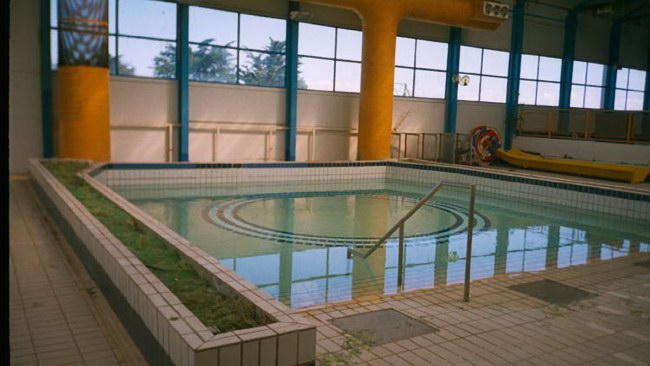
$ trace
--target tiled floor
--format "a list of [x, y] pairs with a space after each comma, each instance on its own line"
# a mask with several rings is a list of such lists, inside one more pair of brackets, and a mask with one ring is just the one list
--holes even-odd
[[[302, 313], [318, 324], [317, 351], [321, 360], [345, 359], [354, 364], [383, 365], [648, 365], [650, 361], [650, 269], [633, 264], [649, 259], [648, 254], [638, 254], [618, 259], [562, 269], [553, 269], [542, 272], [499, 277], [472, 283], [470, 303], [464, 303], [462, 285], [439, 289], [415, 291], [388, 297], [378, 296], [306, 311]], [[375, 347], [368, 347], [362, 342], [347, 342], [340, 330], [329, 323], [331, 319], [385, 308], [392, 308], [434, 327], [439, 331]], [[593, 293], [598, 296], [566, 305], [554, 305], [507, 288], [512, 285], [535, 281], [541, 279], [549, 279]], [[372, 342], [371, 336], [364, 340]]]
[[111, 309], [106, 300], [90, 278], [74, 253], [59, 231], [52, 223], [35, 197], [35, 193], [28, 178], [12, 177], [9, 182], [10, 188], [9, 212], [10, 216], [10, 256], [9, 260], [10, 282], [10, 365], [146, 365], [142, 356]]
[[[505, 275], [472, 283], [470, 303], [464, 303], [462, 286], [415, 291], [389, 296], [369, 295], [350, 302], [302, 311], [303, 315], [318, 325], [317, 350], [321, 365], [350, 364], [381, 365], [650, 365], [650, 267], [634, 264], [650, 260], [649, 254], [636, 254], [627, 257], [580, 266], [514, 275]], [[24, 178], [12, 178], [10, 182], [10, 308], [11, 364], [144, 364], [143, 359], [76, 258], [36, 201], [29, 181]], [[433, 327], [438, 331], [374, 347], [362, 340], [348, 337], [330, 323], [330, 319], [387, 308], [392, 308]], [[513, 290], [507, 287], [544, 279], [552, 280], [598, 295], [569, 305], [554, 305]]]

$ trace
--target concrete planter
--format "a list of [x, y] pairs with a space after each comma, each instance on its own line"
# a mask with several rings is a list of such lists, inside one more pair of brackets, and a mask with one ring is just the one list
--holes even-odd
[[174, 248], [222, 293], [238, 297], [254, 306], [259, 315], [271, 320], [268, 325], [214, 335], [204, 324], [186, 308], [170, 290], [89, 212], [37, 159], [31, 159], [30, 170], [42, 199], [123, 322], [151, 364], [202, 365], [315, 365], [316, 328], [286, 306], [277, 301], [168, 228], [150, 218], [140, 210], [87, 175], [83, 175], [86, 180], [103, 194], [132, 215], [141, 226], [153, 232]]

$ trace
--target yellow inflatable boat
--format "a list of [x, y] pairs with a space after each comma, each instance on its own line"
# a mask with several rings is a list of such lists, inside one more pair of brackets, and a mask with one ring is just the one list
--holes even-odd
[[633, 183], [640, 183], [645, 181], [650, 172], [650, 168], [646, 167], [609, 163], [593, 162], [569, 159], [555, 158], [547, 158], [536, 155], [526, 153], [513, 147], [508, 152], [500, 148], [496, 151], [498, 157], [510, 164], [528, 169], [540, 170], [570, 174], [575, 175], [608, 179]]

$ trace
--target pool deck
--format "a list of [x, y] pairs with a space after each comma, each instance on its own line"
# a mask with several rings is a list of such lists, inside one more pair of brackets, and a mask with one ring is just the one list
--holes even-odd
[[10, 253], [9, 260], [10, 364], [15, 365], [146, 365], [144, 358], [75, 254], [36, 197], [35, 192], [28, 177], [10, 177], [9, 217]]
[[[650, 254], [636, 254], [626, 257], [574, 267], [513, 275], [503, 275], [472, 283], [470, 303], [464, 303], [462, 286], [412, 291], [392, 296], [370, 295], [348, 302], [300, 312], [318, 326], [317, 351], [321, 360], [339, 360], [343, 364], [394, 365], [650, 365]], [[28, 177], [10, 177], [10, 218], [10, 348], [12, 365], [56, 364], [131, 365], [145, 364], [143, 358], [65, 240], [36, 198]], [[388, 308], [396, 310], [437, 329], [437, 331], [374, 347], [353, 342], [346, 347], [344, 333], [329, 323], [331, 319]], [[509, 286], [543, 279], [549, 279], [587, 291], [598, 296], [567, 305], [555, 305], [512, 290]], [[629, 186], [631, 190], [650, 191], [650, 183]], [[591, 179], [560, 176], [561, 179], [583, 180], [589, 183]], [[599, 181], [593, 184], [622, 185], [626, 184]]]
[[570, 182], [587, 184], [601, 187], [619, 189], [635, 192], [646, 193], [650, 194], [650, 182], [636, 183], [633, 184], [629, 183], [586, 177], [576, 176], [557, 173], [538, 171], [528, 169], [518, 168], [510, 166], [501, 165], [499, 166], [489, 166], [482, 169], [491, 170], [500, 173], [513, 173], [535, 177], [548, 178]]

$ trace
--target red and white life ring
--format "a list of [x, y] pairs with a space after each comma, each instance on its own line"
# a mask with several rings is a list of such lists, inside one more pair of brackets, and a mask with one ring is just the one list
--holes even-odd
[[477, 126], [471, 132], [471, 145], [477, 157], [483, 162], [488, 162], [493, 160], [496, 156], [496, 150], [500, 145], [498, 132], [493, 128], [485, 126]]

